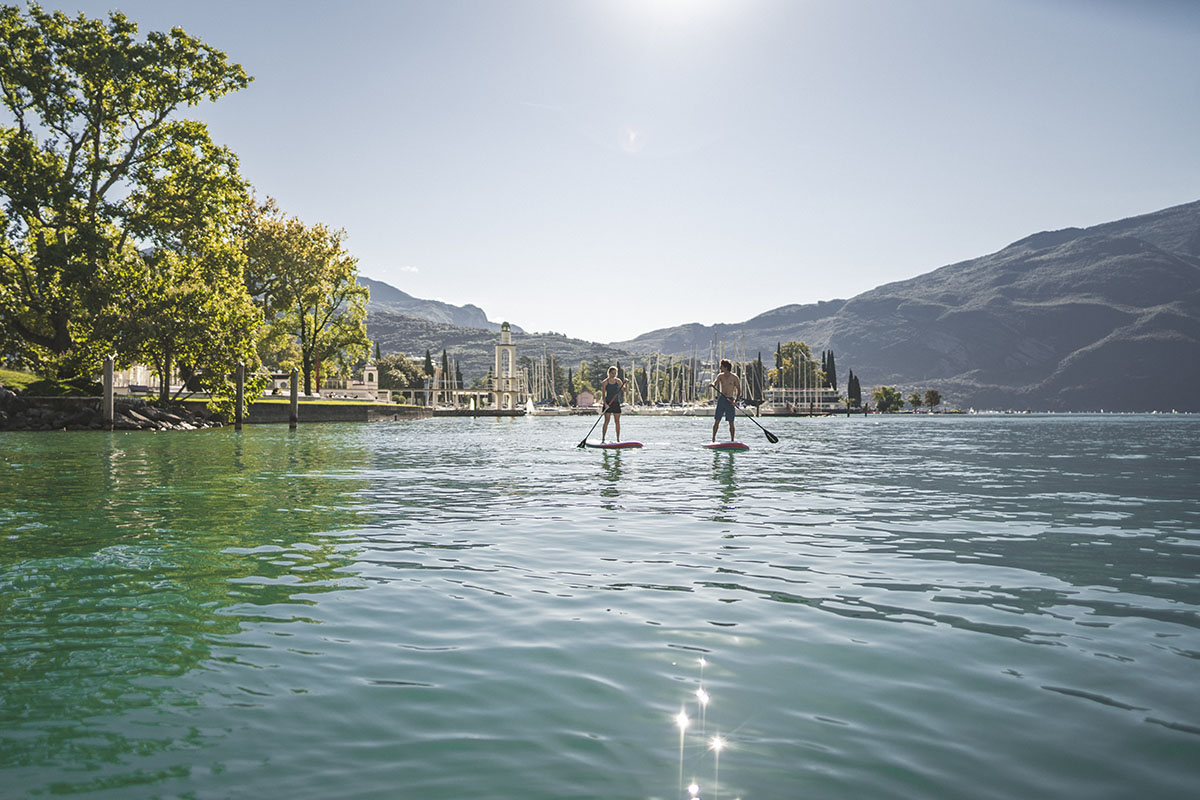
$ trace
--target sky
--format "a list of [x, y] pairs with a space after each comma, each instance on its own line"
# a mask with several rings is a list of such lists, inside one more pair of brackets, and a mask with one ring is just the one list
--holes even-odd
[[494, 320], [606, 343], [687, 322], [735, 323], [781, 305], [842, 298], [997, 250], [1036, 231], [1093, 225], [1200, 199], [1200, 3], [1184, 0], [349, 0], [343, 2], [296, 0], [44, 0], [43, 7], [96, 16], [120, 9], [145, 32], [178, 26], [224, 52], [255, 78], [249, 89], [187, 111], [240, 156], [243, 176], [290, 215], [344, 229], [361, 273], [423, 298], [477, 304]]

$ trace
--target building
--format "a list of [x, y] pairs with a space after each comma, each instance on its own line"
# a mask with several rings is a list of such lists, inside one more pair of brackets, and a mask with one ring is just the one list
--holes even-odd
[[495, 347], [495, 362], [492, 374], [491, 399], [493, 407], [498, 410], [513, 410], [523, 406], [526, 399], [526, 391], [523, 379], [517, 367], [515, 346], [512, 342], [509, 322], [503, 322], [501, 326], [500, 341]]
[[332, 399], [354, 399], [375, 400], [381, 402], [391, 402], [391, 391], [386, 389], [380, 389], [378, 383], [378, 367], [374, 364], [367, 364], [364, 368], [362, 381], [350, 380], [337, 381], [333, 386], [328, 385], [319, 391], [320, 397]]
[[762, 414], [776, 414], [830, 412], [843, 409], [837, 390], [825, 387], [789, 388], [772, 387], [764, 391], [764, 402], [760, 409]]

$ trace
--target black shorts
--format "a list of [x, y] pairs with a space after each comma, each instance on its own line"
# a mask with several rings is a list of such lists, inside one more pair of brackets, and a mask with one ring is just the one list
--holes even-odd
[[719, 421], [723, 416], [726, 421], [732, 422], [736, 416], [734, 402], [724, 395], [718, 395], [714, 418]]
[[603, 413], [610, 413], [620, 415], [621, 413], [621, 406], [619, 402], [614, 401], [614, 402], [606, 406]]

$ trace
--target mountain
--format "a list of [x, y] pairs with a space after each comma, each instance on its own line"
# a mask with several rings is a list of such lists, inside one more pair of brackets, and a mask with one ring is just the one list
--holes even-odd
[[746, 353], [771, 361], [777, 343], [802, 339], [816, 351], [834, 349], [844, 385], [845, 371], [852, 368], [864, 386], [895, 385], [905, 390], [937, 388], [948, 403], [962, 407], [1055, 410], [1200, 410], [1200, 201], [1140, 216], [1083, 229], [1074, 228], [1034, 234], [990, 255], [950, 265], [912, 279], [888, 284], [846, 300], [778, 307], [738, 324], [682, 326], [654, 331], [612, 346], [634, 352], [707, 353], [711, 342], [725, 342], [727, 352], [744, 337]]
[[[443, 349], [453, 358], [458, 358], [465, 380], [469, 381], [487, 374], [494, 364], [495, 345], [499, 342], [499, 334], [479, 329], [452, 325], [385, 311], [370, 311], [366, 320], [368, 337], [378, 343], [383, 354], [402, 353], [422, 360], [427, 349], [438, 359]], [[518, 358], [525, 357], [540, 359], [544, 353], [554, 356], [566, 371], [569, 366], [577, 369], [581, 360], [631, 364], [632, 355], [610, 345], [571, 339], [561, 334], [528, 334], [512, 327], [512, 341], [516, 346]]]
[[[360, 276], [358, 282], [369, 289], [371, 294], [367, 309], [369, 314], [377, 312], [388, 312], [464, 328], [473, 328], [491, 331], [499, 331], [500, 323], [490, 321], [483, 310], [472, 304], [457, 306], [439, 301], [416, 298], [384, 282]], [[521, 331], [519, 327], [509, 325], [515, 331]]]

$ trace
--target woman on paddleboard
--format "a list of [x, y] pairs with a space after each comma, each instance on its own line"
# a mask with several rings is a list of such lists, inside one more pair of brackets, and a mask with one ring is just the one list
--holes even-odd
[[730, 434], [730, 441], [734, 441], [735, 419], [735, 403], [740, 397], [741, 388], [740, 379], [732, 373], [732, 363], [727, 359], [722, 359], [720, 363], [720, 372], [709, 387], [717, 390], [717, 402], [712, 432], [712, 441], [714, 442], [722, 417], [728, 421]]
[[615, 417], [615, 429], [616, 441], [620, 442], [621, 433], [620, 428], [621, 402], [626, 383], [617, 377], [617, 366], [609, 366], [607, 376], [600, 386], [604, 396], [603, 404], [604, 422], [602, 428], [602, 442], [605, 440], [610, 418]]

